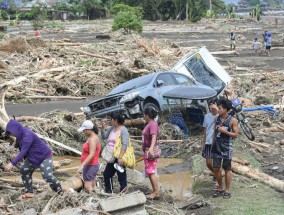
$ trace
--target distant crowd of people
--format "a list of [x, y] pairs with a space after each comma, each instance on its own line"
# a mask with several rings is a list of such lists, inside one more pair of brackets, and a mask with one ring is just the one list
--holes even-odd
[[[265, 33], [262, 33], [263, 40], [262, 44], [261, 41], [260, 43], [257, 37], [254, 40], [252, 45], [252, 49], [253, 49], [255, 54], [257, 54], [260, 49], [262, 54], [264, 52], [266, 56], [271, 56], [270, 51], [271, 53], [272, 41], [272, 33], [267, 31], [263, 32]], [[235, 50], [236, 48], [236, 34], [233, 32], [231, 32], [230, 35], [230, 48], [231, 50]]]

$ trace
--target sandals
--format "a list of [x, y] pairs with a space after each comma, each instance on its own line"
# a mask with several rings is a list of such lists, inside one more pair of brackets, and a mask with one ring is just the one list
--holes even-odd
[[33, 195], [28, 194], [24, 194], [20, 196], [17, 200], [22, 201], [29, 200], [27, 199], [31, 199], [35, 196]]
[[224, 190], [215, 190], [213, 193], [213, 198], [215, 198], [223, 195], [224, 194]]
[[230, 199], [231, 197], [231, 193], [229, 192], [224, 192], [223, 194], [223, 198], [226, 199]]

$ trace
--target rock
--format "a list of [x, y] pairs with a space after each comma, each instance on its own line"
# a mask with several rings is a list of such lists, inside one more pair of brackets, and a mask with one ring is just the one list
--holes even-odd
[[280, 145], [284, 145], [284, 139], [280, 141]]
[[30, 209], [24, 211], [21, 215], [37, 215], [37, 213], [34, 208], [30, 208]]
[[129, 194], [124, 195], [126, 196], [121, 196], [108, 199], [101, 200], [99, 204], [99, 207], [102, 211], [107, 212], [113, 215], [131, 215], [136, 214], [143, 215], [148, 213], [145, 209], [146, 197], [141, 191]]
[[280, 168], [277, 166], [275, 166], [271, 169], [274, 170], [278, 170]]
[[179, 202], [176, 203], [179, 209], [191, 210], [199, 208], [207, 205], [207, 203], [203, 200], [202, 196], [195, 196], [193, 197], [188, 200], [186, 200]]

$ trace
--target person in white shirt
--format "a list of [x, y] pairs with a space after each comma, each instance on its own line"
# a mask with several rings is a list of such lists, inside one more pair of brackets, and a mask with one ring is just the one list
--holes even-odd
[[204, 146], [202, 151], [202, 155], [206, 160], [206, 164], [209, 170], [214, 174], [213, 164], [212, 160], [213, 162], [211, 151], [213, 141], [214, 131], [215, 119], [218, 115], [218, 110], [217, 103], [216, 99], [213, 99], [208, 102], [210, 113], [208, 113], [205, 115], [203, 124], [204, 130], [204, 141], [203, 139]]
[[253, 43], [253, 50], [255, 51], [255, 55], [256, 54], [259, 48], [260, 43], [256, 40], [258, 40], [256, 37]]

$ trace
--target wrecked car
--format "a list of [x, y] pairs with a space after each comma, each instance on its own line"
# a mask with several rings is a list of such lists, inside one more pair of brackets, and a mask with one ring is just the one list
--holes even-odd
[[153, 73], [136, 78], [119, 85], [103, 98], [96, 100], [88, 104], [83, 110], [87, 118], [98, 117], [103, 117], [108, 115], [113, 112], [118, 111], [124, 112], [128, 118], [133, 118], [142, 117], [144, 108], [151, 106], [160, 111], [166, 109], [167, 103], [163, 96], [164, 94], [178, 87], [183, 86], [205, 89], [213, 89], [217, 95], [221, 94], [231, 81], [231, 77], [229, 75], [205, 47], [192, 54], [189, 54], [183, 57], [170, 71]]

